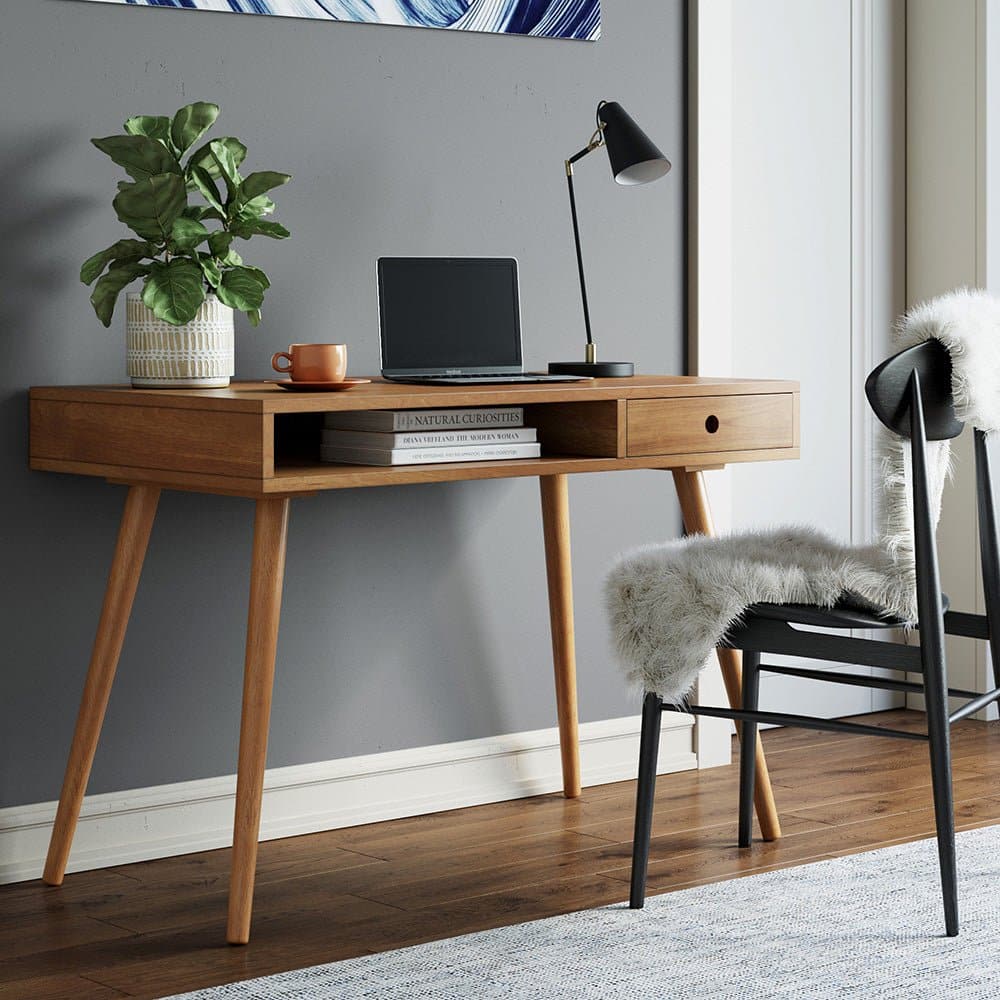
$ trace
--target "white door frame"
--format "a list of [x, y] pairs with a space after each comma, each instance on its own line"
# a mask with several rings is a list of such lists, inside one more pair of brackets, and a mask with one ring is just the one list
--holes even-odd
[[[688, 0], [688, 259], [688, 288], [687, 374], [728, 377], [732, 372], [732, 0]], [[731, 722], [699, 716], [693, 733], [699, 769], [731, 763]], [[705, 473], [707, 488], [717, 530], [729, 528], [732, 520], [732, 488], [728, 471]], [[726, 693], [719, 666], [713, 663], [698, 679], [698, 700], [706, 704], [726, 704]]]
[[[874, 522], [872, 491], [876, 460], [875, 429], [863, 391], [864, 377], [888, 348], [891, 323], [904, 305], [905, 260], [902, 194], [906, 170], [901, 148], [902, 56], [905, 39], [905, 0], [843, 0], [850, 4], [852, 25], [851, 134], [851, 325], [849, 342], [852, 364], [851, 441], [851, 541], [858, 543], [871, 539]], [[733, 373], [733, 0], [689, 0], [688, 219], [688, 373], [730, 377]], [[698, 719], [694, 746], [702, 768], [731, 762], [731, 726], [727, 721]], [[706, 475], [717, 527], [724, 530], [732, 525], [734, 499], [729, 473], [722, 471]], [[697, 696], [706, 703], [725, 703], [720, 673], [713, 665], [700, 678]], [[894, 700], [874, 701], [873, 707], [890, 707]]]

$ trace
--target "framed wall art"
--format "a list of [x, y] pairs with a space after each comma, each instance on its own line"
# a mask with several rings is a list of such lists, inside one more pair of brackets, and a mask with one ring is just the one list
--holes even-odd
[[601, 34], [600, 0], [90, 0], [96, 2], [138, 6], [172, 7], [193, 10], [343, 21], [595, 41]]

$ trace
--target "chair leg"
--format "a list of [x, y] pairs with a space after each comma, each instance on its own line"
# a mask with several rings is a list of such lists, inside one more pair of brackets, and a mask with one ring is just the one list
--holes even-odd
[[935, 521], [928, 495], [925, 443], [926, 437], [919, 373], [914, 369], [909, 382], [914, 534], [921, 663], [923, 672], [934, 805], [940, 870], [947, 937], [957, 936], [959, 931], [954, 818], [950, 748], [950, 731], [946, 665], [945, 634], [935, 533]]
[[935, 678], [928, 673], [925, 679], [925, 691], [932, 784], [942, 892], [947, 937], [957, 936], [959, 931], [957, 882], [957, 867], [950, 745], [950, 728], [948, 720], [948, 703], [943, 673], [939, 664], [937, 672], [942, 676]]
[[630, 909], [641, 909], [644, 903], [655, 791], [657, 762], [662, 714], [662, 700], [653, 692], [646, 692], [643, 704], [637, 795], [633, 844], [630, 895]]
[[[738, 828], [738, 843], [741, 848], [750, 847], [752, 840], [753, 804], [756, 763], [757, 723], [744, 719], [741, 724], [739, 823]], [[743, 710], [755, 712], [758, 708], [760, 652], [744, 650], [743, 655]]]

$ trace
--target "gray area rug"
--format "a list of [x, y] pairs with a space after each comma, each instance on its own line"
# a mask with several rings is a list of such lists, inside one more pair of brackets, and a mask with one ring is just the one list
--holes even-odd
[[1000, 996], [1000, 825], [959, 834], [961, 935], [953, 939], [944, 938], [935, 841], [929, 840], [651, 897], [643, 911], [631, 911], [620, 904], [185, 994], [185, 1000], [289, 1000], [294, 997], [315, 1000], [479, 1000], [485, 998], [564, 1000], [689, 1000], [693, 998], [905, 998], [909, 1000], [984, 1000]]

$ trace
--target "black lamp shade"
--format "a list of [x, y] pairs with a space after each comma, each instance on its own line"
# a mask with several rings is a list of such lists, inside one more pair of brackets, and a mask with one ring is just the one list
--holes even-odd
[[623, 185], [637, 185], [647, 183], [663, 176], [671, 169], [671, 163], [621, 106], [616, 102], [605, 102], [598, 109], [597, 116], [604, 125], [603, 135], [615, 181]]

